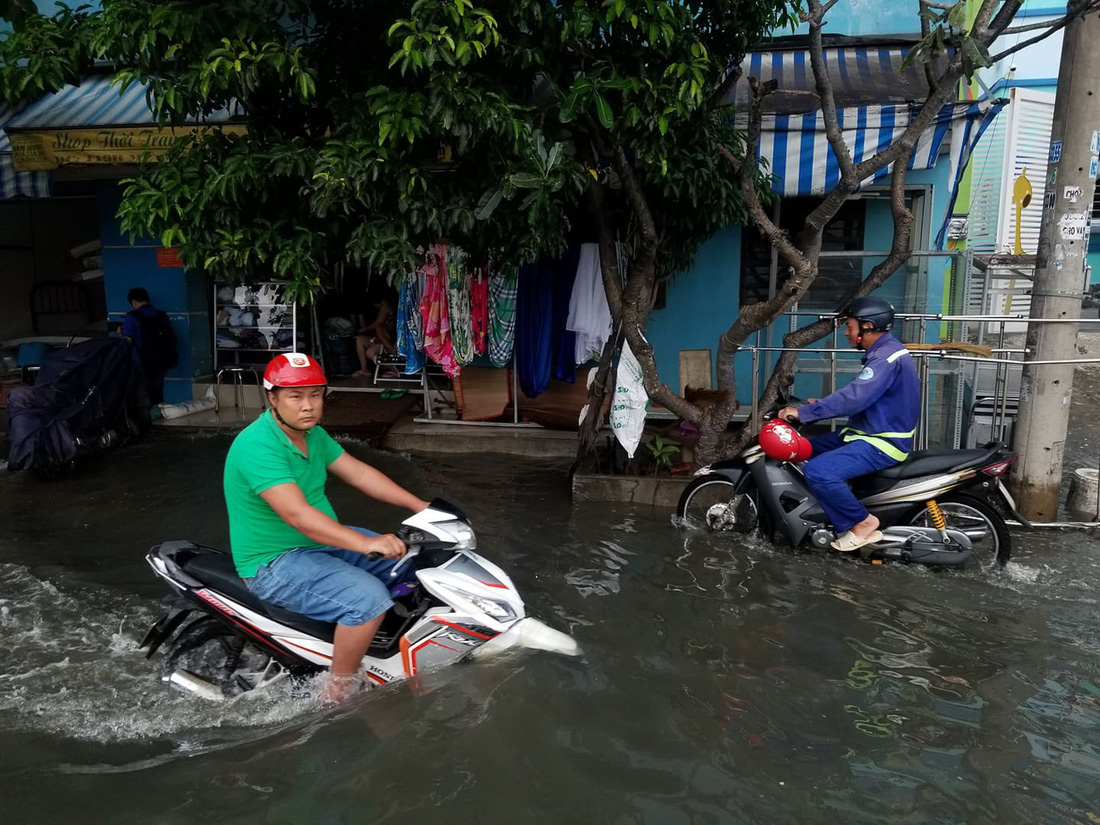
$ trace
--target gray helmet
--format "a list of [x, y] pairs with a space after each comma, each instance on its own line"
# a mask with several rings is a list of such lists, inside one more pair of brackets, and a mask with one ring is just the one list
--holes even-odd
[[849, 318], [854, 318], [861, 322], [868, 322], [874, 324], [874, 331], [885, 332], [892, 329], [895, 313], [894, 307], [884, 299], [874, 297], [855, 298], [842, 315]]

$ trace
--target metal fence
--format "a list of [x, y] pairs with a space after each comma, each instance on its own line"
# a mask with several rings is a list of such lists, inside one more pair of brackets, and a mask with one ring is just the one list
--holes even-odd
[[[1037, 360], [1027, 358], [1031, 353], [1028, 348], [1007, 346], [1008, 326], [1024, 324], [1076, 324], [1100, 329], [1100, 320], [1093, 318], [1061, 319], [1030, 319], [1016, 315], [954, 315], [939, 313], [898, 313], [897, 320], [915, 325], [918, 330], [917, 342], [926, 342], [929, 325], [935, 324], [977, 331], [969, 340], [938, 341], [938, 349], [913, 350], [922, 384], [922, 412], [915, 439], [915, 449], [923, 449], [934, 446], [950, 446], [956, 449], [990, 440], [1010, 441], [1018, 398], [1019, 376], [1024, 365], [1100, 364], [1100, 358]], [[741, 351], [751, 352], [753, 361], [753, 418], [759, 414], [763, 357], [768, 353], [798, 352], [795, 376], [822, 375], [822, 395], [837, 390], [839, 374], [858, 373], [860, 352], [837, 346], [840, 327], [835, 322], [830, 346], [807, 349], [754, 345], [742, 346]], [[952, 347], [957, 344], [976, 344], [989, 347], [992, 357], [961, 354]], [[816, 321], [836, 317], [831, 314], [794, 312], [788, 315]], [[995, 330], [992, 344], [985, 344], [989, 327]]]

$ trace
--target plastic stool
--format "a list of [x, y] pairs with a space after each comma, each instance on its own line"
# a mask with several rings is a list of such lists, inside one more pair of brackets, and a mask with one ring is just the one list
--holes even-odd
[[223, 374], [229, 373], [231, 382], [234, 389], [234, 407], [243, 407], [243, 388], [244, 384], [243, 379], [244, 374], [251, 374], [257, 388], [261, 409], [266, 409], [266, 405], [259, 375], [253, 367], [247, 366], [228, 366], [218, 370], [216, 375], [215, 396], [215, 412], [219, 411], [220, 401], [220, 389], [223, 379]]

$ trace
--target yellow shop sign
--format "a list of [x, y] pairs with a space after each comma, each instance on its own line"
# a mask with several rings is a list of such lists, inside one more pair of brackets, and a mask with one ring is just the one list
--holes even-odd
[[246, 126], [239, 124], [224, 124], [162, 129], [150, 126], [119, 128], [13, 131], [7, 131], [12, 147], [12, 162], [17, 171], [44, 171], [75, 164], [99, 164], [118, 165], [139, 163], [148, 154], [154, 157], [168, 150], [177, 139], [201, 130], [214, 129], [233, 134], [245, 134]]

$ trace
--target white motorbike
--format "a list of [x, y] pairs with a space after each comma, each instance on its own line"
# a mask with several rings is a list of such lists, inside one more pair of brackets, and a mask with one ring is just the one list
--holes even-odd
[[[496, 565], [474, 552], [476, 537], [467, 517], [457, 508], [438, 498], [426, 509], [405, 520], [397, 534], [409, 548], [386, 582], [394, 601], [363, 660], [362, 671], [371, 682], [381, 686], [470, 657], [486, 656], [516, 646], [577, 656], [580, 648], [572, 638], [527, 615], [524, 604], [508, 575]], [[334, 624], [316, 621], [263, 602], [251, 593], [237, 574], [231, 556], [223, 551], [176, 539], [152, 547], [146, 561], [179, 598], [169, 611], [149, 629], [142, 643], [149, 658], [168, 641], [162, 679], [171, 686], [211, 699], [223, 699], [271, 685], [288, 677], [307, 677], [331, 666]], [[185, 625], [194, 612], [200, 615]]]

